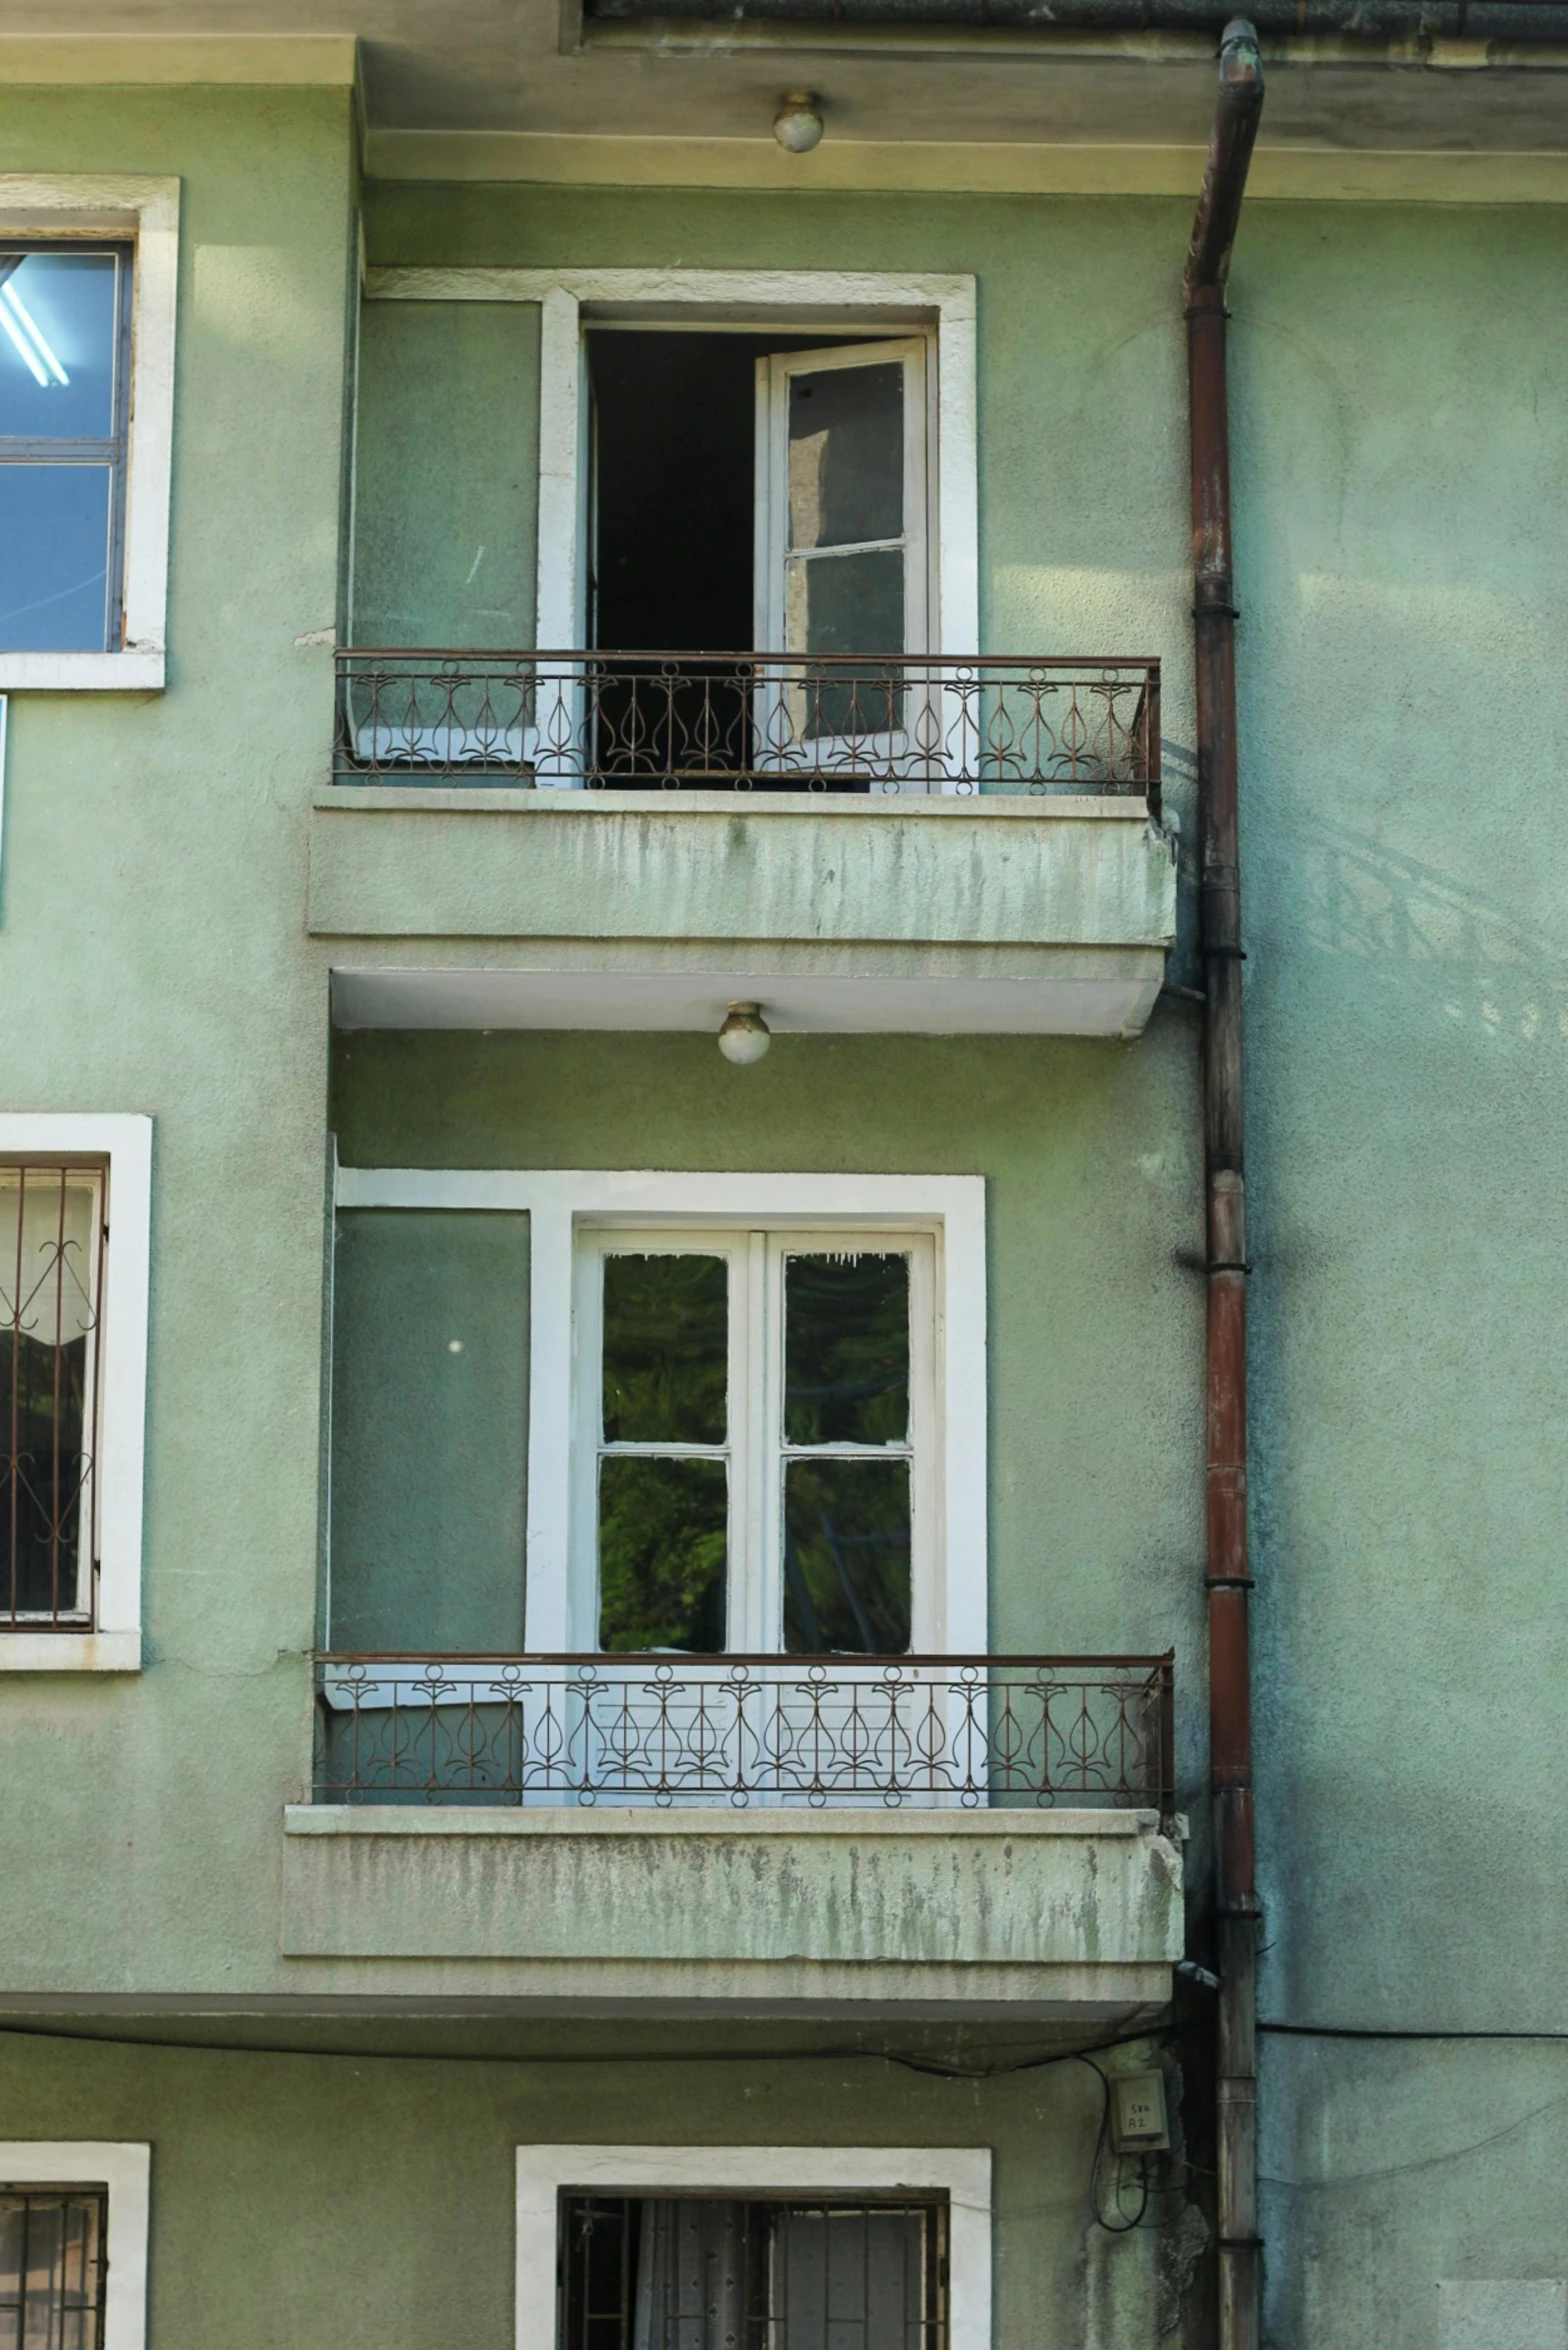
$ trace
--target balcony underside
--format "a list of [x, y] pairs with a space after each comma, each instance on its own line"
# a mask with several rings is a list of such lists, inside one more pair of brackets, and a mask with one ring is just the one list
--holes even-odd
[[319, 794], [312, 823], [310, 930], [346, 945], [334, 957], [333, 1019], [345, 1027], [716, 1029], [730, 1001], [757, 1000], [776, 1031], [1137, 1035], [1157, 995], [1176, 921], [1172, 847], [1140, 802], [1121, 798], [826, 799], [788, 793], [738, 805], [735, 794], [644, 794], [336, 788]]

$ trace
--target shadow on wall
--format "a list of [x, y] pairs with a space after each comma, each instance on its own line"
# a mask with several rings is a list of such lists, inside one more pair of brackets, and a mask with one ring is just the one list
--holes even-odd
[[[1294, 904], [1295, 946], [1367, 965], [1366, 978], [1378, 988], [1397, 987], [1428, 999], [1436, 1018], [1452, 1026], [1528, 1040], [1568, 1040], [1568, 942], [1557, 942], [1498, 898], [1425, 861], [1361, 833], [1327, 822], [1297, 820], [1275, 846], [1292, 850], [1288, 889], [1267, 891], [1277, 907]], [[1281, 960], [1291, 961], [1295, 948], [1285, 948]]]

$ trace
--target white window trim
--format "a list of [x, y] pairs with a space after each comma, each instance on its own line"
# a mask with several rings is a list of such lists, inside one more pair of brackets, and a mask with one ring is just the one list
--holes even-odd
[[986, 2147], [920, 2148], [591, 2145], [522, 2145], [516, 2151], [516, 2350], [558, 2350], [558, 2210], [561, 2191], [639, 2195], [684, 2191], [762, 2198], [896, 2193], [947, 2194], [949, 2209], [948, 2339], [951, 2350], [990, 2350], [992, 2323], [992, 2154]]
[[336, 1206], [528, 1212], [530, 1219], [530, 1376], [525, 1637], [530, 1653], [570, 1652], [574, 1436], [573, 1361], [577, 1226], [734, 1226], [753, 1219], [760, 1228], [818, 1230], [822, 1227], [931, 1231], [938, 1239], [936, 1281], [937, 1391], [942, 1403], [939, 1468], [942, 1507], [934, 1569], [933, 1640], [939, 1654], [983, 1654], [988, 1646], [986, 1491], [987, 1362], [984, 1177], [974, 1176], [890, 1176], [589, 1170], [547, 1172], [339, 1168], [336, 1180]]
[[586, 511], [584, 323], [619, 319], [674, 326], [723, 323], [795, 333], [857, 331], [889, 337], [921, 327], [935, 331], [935, 475], [929, 486], [935, 518], [935, 589], [928, 617], [930, 653], [963, 657], [979, 650], [978, 484], [976, 382], [976, 282], [974, 276], [870, 272], [612, 269], [380, 268], [365, 273], [366, 299], [516, 301], [541, 305], [537, 606], [536, 643], [544, 651], [565, 651], [580, 646], [584, 634]]
[[152, 1119], [136, 1114], [0, 1114], [0, 1157], [48, 1159], [63, 1155], [107, 1160], [110, 1235], [107, 1253], [98, 1476], [100, 1559], [97, 1624], [91, 1632], [0, 1632], [0, 1672], [135, 1671], [141, 1668], [142, 1537], [150, 1263]]
[[146, 2338], [150, 2167], [150, 2144], [124, 2142], [0, 2141], [0, 2184], [23, 2187], [35, 2185], [102, 2186], [108, 2190], [104, 2340], [100, 2350], [144, 2350]]
[[123, 649], [109, 652], [0, 652], [0, 690], [158, 690], [165, 685], [167, 595], [179, 229], [180, 181], [172, 177], [32, 176], [0, 173], [0, 233], [6, 236], [115, 238], [133, 242], [132, 345], [124, 548]]

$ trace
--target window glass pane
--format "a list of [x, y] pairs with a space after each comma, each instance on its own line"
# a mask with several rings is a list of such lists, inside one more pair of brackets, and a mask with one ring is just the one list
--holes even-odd
[[611, 1455], [601, 1459], [599, 1481], [599, 1649], [609, 1652], [675, 1649], [714, 1654], [725, 1646], [728, 1491], [727, 1467], [723, 1461]]
[[0, 651], [106, 651], [111, 473], [108, 467], [80, 465], [0, 465]]
[[904, 528], [904, 367], [892, 362], [791, 376], [789, 394], [789, 529], [792, 548], [847, 545], [902, 536]]
[[784, 1464], [785, 1644], [790, 1653], [898, 1654], [909, 1649], [911, 1620], [910, 1530], [910, 1469], [907, 1460], [795, 1459]]
[[67, 2194], [48, 2189], [0, 2195], [0, 2350], [99, 2350], [99, 2295], [102, 2285], [104, 2197], [101, 2190]]
[[0, 1170], [0, 1623], [17, 1614], [69, 1612], [77, 1607], [84, 1490], [89, 1467], [85, 1434], [87, 1385], [94, 1318], [96, 1208], [99, 1178], [87, 1171], [29, 1168]]
[[114, 433], [119, 261], [114, 253], [59, 250], [18, 254], [0, 247], [0, 434], [106, 440]]
[[[897, 655], [905, 652], [905, 555], [900, 549], [790, 561], [786, 577], [786, 651], [819, 655]], [[886, 694], [874, 692], [867, 706], [874, 714], [879, 699], [885, 710]], [[874, 716], [871, 724], [861, 720], [859, 731], [878, 731]], [[875, 689], [879, 683], [874, 667], [865, 672]]]
[[604, 1259], [603, 1322], [603, 1429], [606, 1442], [724, 1443], [727, 1419], [728, 1272], [724, 1258], [686, 1253], [649, 1255], [613, 1254]]
[[0, 2191], [0, 2345], [7, 2345], [6, 2317], [19, 2297], [23, 2248], [25, 2203], [20, 2195]]
[[920, 2350], [924, 2291], [924, 2214], [915, 2211], [790, 2209], [777, 2219], [774, 2292], [786, 2350]]
[[789, 1255], [785, 1264], [786, 1343], [784, 1437], [791, 1446], [843, 1442], [874, 1444], [905, 1442], [908, 1434], [909, 1342], [909, 1258], [900, 1254]]

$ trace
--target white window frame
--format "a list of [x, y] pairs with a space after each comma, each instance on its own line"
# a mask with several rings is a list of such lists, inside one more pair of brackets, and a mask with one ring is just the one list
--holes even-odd
[[594, 2145], [519, 2145], [516, 2158], [515, 2350], [559, 2350], [558, 2275], [559, 2202], [562, 2192], [639, 2196], [694, 2192], [756, 2200], [892, 2194], [946, 2195], [948, 2203], [948, 2350], [992, 2350], [992, 2155], [990, 2147], [919, 2148]]
[[132, 245], [132, 325], [121, 600], [123, 615], [122, 647], [108, 652], [0, 652], [0, 691], [159, 690], [165, 686], [167, 595], [179, 229], [180, 181], [174, 177], [0, 174], [0, 236], [57, 241], [129, 241]]
[[[931, 580], [929, 464], [928, 339], [918, 335], [815, 350], [791, 349], [757, 361], [756, 510], [758, 549], [754, 622], [756, 649], [804, 654], [805, 648], [788, 644], [787, 563], [790, 547], [789, 437], [789, 388], [793, 376], [895, 364], [902, 369], [904, 388], [904, 462], [902, 547], [905, 558], [905, 652], [927, 653]], [[802, 550], [807, 560], [830, 561], [842, 557], [839, 549]]]
[[150, 2145], [144, 2142], [0, 2141], [0, 2184], [25, 2188], [36, 2186], [105, 2187], [107, 2194], [105, 2309], [102, 2350], [145, 2350], [147, 2323], [147, 2281], [150, 2204]]
[[810, 1454], [909, 1460], [912, 1510], [910, 1653], [930, 1653], [938, 1646], [942, 1397], [936, 1362], [939, 1235], [927, 1226], [772, 1224], [760, 1231], [751, 1218], [704, 1228], [666, 1223], [632, 1226], [580, 1218], [575, 1229], [574, 1432], [569, 1612], [570, 1647], [588, 1653], [598, 1650], [598, 1468], [606, 1449], [602, 1434], [602, 1268], [607, 1255], [618, 1253], [718, 1254], [728, 1262], [728, 1424], [725, 1444], [698, 1448], [652, 1444], [635, 1448], [664, 1458], [680, 1451], [725, 1460], [729, 1470], [728, 1653], [786, 1654], [782, 1644], [784, 1602], [781, 1521], [784, 1468], [795, 1451], [783, 1441], [784, 1262], [791, 1252], [823, 1253], [850, 1245], [907, 1254], [910, 1260], [909, 1436], [904, 1447], [804, 1447]]
[[541, 307], [537, 604], [536, 645], [543, 651], [579, 650], [585, 641], [588, 502], [586, 327], [613, 324], [767, 332], [902, 338], [919, 331], [930, 344], [928, 509], [934, 523], [927, 651], [965, 658], [979, 650], [978, 485], [976, 381], [976, 281], [973, 275], [817, 270], [551, 269], [379, 267], [366, 271], [364, 296], [376, 300], [523, 302]]
[[336, 1179], [336, 1207], [516, 1211], [530, 1216], [530, 1373], [525, 1641], [530, 1654], [575, 1653], [573, 1604], [574, 1484], [581, 1443], [575, 1443], [578, 1231], [589, 1228], [701, 1232], [716, 1227], [843, 1234], [930, 1233], [934, 1242], [935, 1389], [942, 1402], [933, 1473], [938, 1486], [926, 1622], [931, 1654], [985, 1654], [988, 1644], [986, 1493], [987, 1346], [984, 1177], [577, 1170], [540, 1171], [339, 1168]]
[[142, 1661], [142, 1556], [146, 1395], [150, 1269], [152, 1119], [138, 1114], [0, 1114], [0, 1159], [54, 1163], [75, 1158], [106, 1163], [109, 1234], [103, 1298], [97, 1467], [100, 1546], [96, 1626], [81, 1632], [0, 1630], [0, 1672], [138, 1671]]

